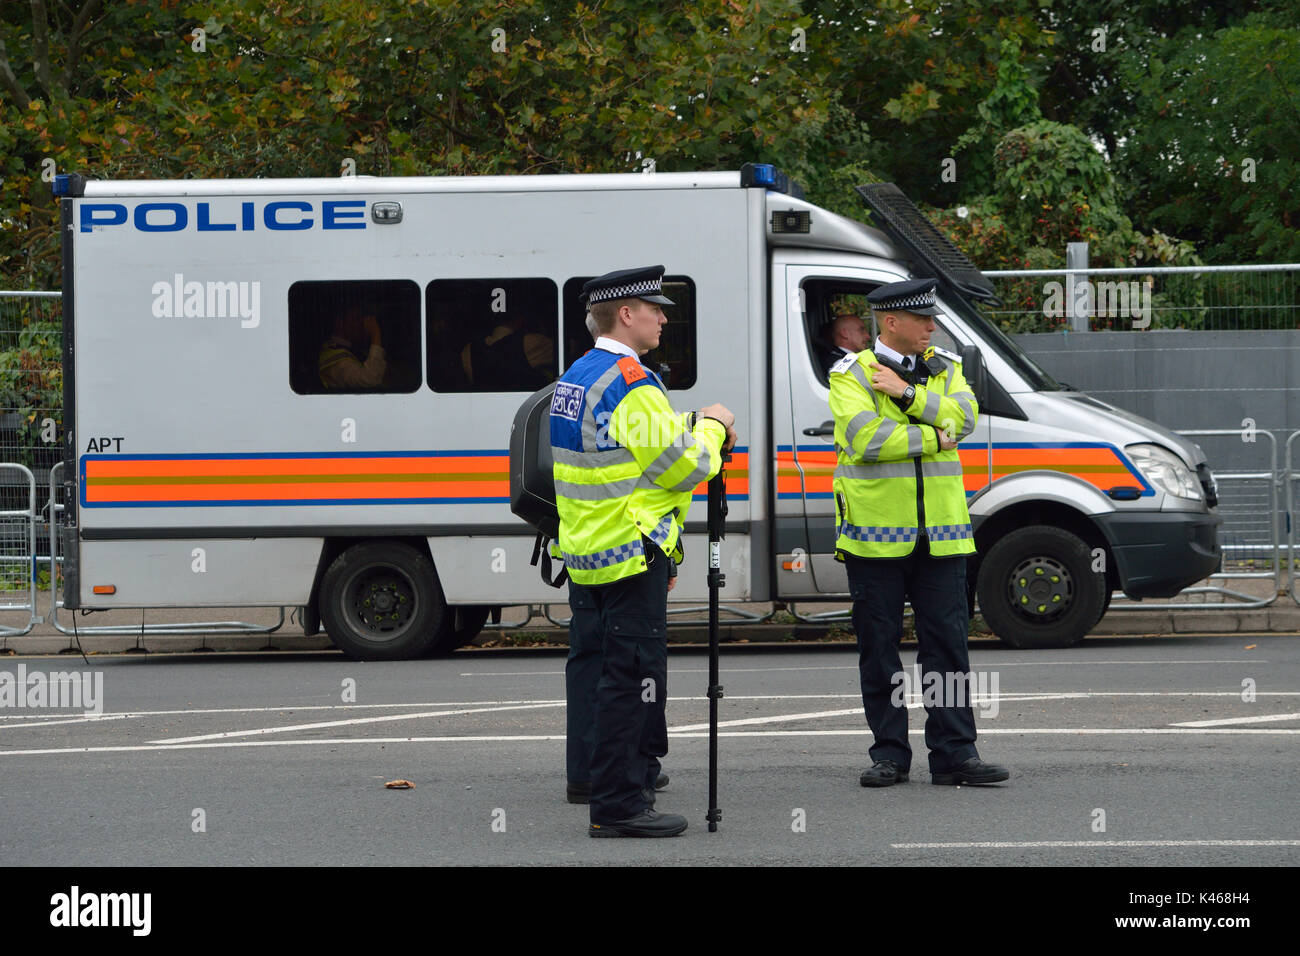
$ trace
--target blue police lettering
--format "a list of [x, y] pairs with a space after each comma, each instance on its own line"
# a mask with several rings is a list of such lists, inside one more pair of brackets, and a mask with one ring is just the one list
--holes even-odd
[[[365, 229], [365, 200], [346, 200], [344, 201], [326, 201], [322, 203], [322, 228], [327, 229]], [[358, 221], [339, 221], [341, 220], [360, 220]], [[343, 208], [345, 207], [360, 207], [358, 208]]]
[[[85, 201], [78, 203], [80, 233], [91, 233], [109, 227], [131, 224], [137, 231], [150, 233], [194, 230], [200, 232], [256, 231], [262, 228], [275, 231], [367, 229], [366, 199], [320, 200], [319, 207], [313, 202], [297, 200], [279, 200], [262, 204], [252, 201], [240, 201], [237, 215], [232, 207], [221, 202], [200, 201], [191, 206], [180, 202], [145, 202], [132, 207], [122, 203]], [[258, 207], [262, 205], [259, 225]]]
[[[188, 211], [184, 205], [177, 203], [145, 203], [137, 206], [134, 211], [133, 221], [137, 230], [149, 232], [170, 232], [183, 230], [186, 226], [188, 221]], [[149, 214], [156, 211], [161, 211], [171, 214], [171, 222], [150, 221]]]

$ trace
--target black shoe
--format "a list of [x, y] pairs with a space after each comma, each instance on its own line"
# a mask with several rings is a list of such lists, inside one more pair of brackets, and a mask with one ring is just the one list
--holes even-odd
[[583, 783], [575, 783], [571, 781], [567, 783], [566, 791], [567, 801], [572, 804], [590, 804], [591, 785], [589, 782]]
[[663, 814], [648, 808], [640, 814], [631, 818], [607, 824], [590, 823], [589, 828], [589, 836], [596, 838], [619, 837], [673, 837], [682, 833], [687, 827], [686, 817], [674, 814]]
[[1006, 768], [993, 764], [983, 762], [978, 758], [971, 758], [953, 770], [942, 773], [932, 773], [932, 783], [938, 785], [951, 785], [970, 784], [977, 785], [990, 784], [1008, 780], [1010, 775]]
[[864, 787], [883, 787], [908, 781], [909, 777], [908, 771], [901, 769], [894, 761], [886, 759], [874, 762], [871, 768], [863, 772], [860, 778], [860, 784]]
[[655, 780], [653, 789], [656, 791], [664, 791], [670, 783], [668, 775], [660, 773]]

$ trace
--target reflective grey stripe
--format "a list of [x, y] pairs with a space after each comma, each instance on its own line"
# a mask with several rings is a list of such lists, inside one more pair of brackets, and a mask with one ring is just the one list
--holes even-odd
[[839, 534], [854, 540], [872, 542], [912, 542], [918, 537], [918, 529], [914, 527], [866, 526], [858, 526], [843, 522], [838, 529]]
[[926, 526], [926, 534], [932, 541], [952, 540], [959, 540], [973, 538], [972, 524]]
[[922, 420], [931, 423], [935, 422], [939, 413], [941, 397], [936, 390], [928, 389], [927, 387], [925, 405], [919, 416]]
[[[616, 362], [605, 372], [586, 391], [581, 431], [584, 450], [595, 451], [599, 450], [597, 444], [597, 427], [593, 409], [598, 404], [607, 388], [621, 373]], [[606, 426], [606, 440], [612, 442], [608, 437], [608, 429]]]
[[637, 486], [638, 478], [634, 476], [617, 482], [585, 484], [565, 481], [555, 481], [555, 489], [557, 494], [569, 499], [591, 501], [614, 499], [628, 496]]
[[869, 441], [860, 458], [865, 462], [873, 461], [878, 458], [883, 445], [889, 436], [898, 425], [892, 419], [884, 418]]
[[672, 490], [680, 492], [689, 492], [706, 479], [713, 468], [713, 453], [709, 447], [700, 442], [701, 454], [694, 469], [689, 474], [674, 485]]
[[577, 451], [552, 445], [551, 448], [553, 460], [558, 463], [587, 468], [595, 468], [635, 462], [635, 459], [630, 450], [620, 447], [598, 451]]
[[908, 478], [915, 478], [915, 466], [910, 460], [902, 462], [881, 462], [866, 464], [841, 464], [836, 466], [833, 474], [833, 478], [862, 479]]
[[914, 426], [907, 426], [908, 438], [908, 457], [916, 457], [923, 454], [924, 434], [920, 427]]
[[963, 425], [957, 436], [958, 439], [963, 438], [972, 432], [975, 426], [975, 411], [973, 403], [973, 395], [969, 401], [965, 398], [957, 398], [956, 400], [963, 413], [964, 418]]
[[658, 524], [647, 535], [654, 543], [662, 548], [670, 536], [672, 528], [672, 515], [668, 514], [663, 516]]
[[949, 397], [956, 399], [965, 399], [973, 401], [975, 397], [972, 391], [962, 391], [960, 392], [956, 392], [949, 394]]
[[688, 475], [673, 485], [670, 490], [679, 491], [689, 491], [705, 478], [712, 466], [712, 452], [707, 445], [696, 440], [690, 432], [685, 432], [684, 436], [687, 443], [682, 445], [673, 444], [666, 449], [645, 469], [644, 476], [652, 481], [660, 477], [673, 467], [693, 448], [698, 448], [701, 453], [696, 465]]
[[849, 370], [869, 394], [871, 394], [874, 402], [875, 398], [875, 394], [870, 382], [869, 377], [859, 362], [855, 361]]
[[922, 461], [922, 477], [959, 477], [963, 475], [963, 467], [961, 461]]
[[846, 442], [851, 451], [854, 445], [854, 441], [857, 435], [866, 424], [878, 417], [874, 410], [865, 410], [855, 415], [846, 426], [845, 433]]
[[618, 564], [644, 556], [644, 546], [639, 538], [632, 542], [591, 554], [579, 555], [561, 551], [566, 567], [572, 570], [596, 570]]

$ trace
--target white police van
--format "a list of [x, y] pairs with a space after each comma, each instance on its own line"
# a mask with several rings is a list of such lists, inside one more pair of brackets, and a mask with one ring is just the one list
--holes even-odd
[[[862, 311], [865, 294], [880, 284], [923, 275], [939, 279], [938, 345], [968, 356], [966, 372], [983, 393], [978, 428], [960, 446], [977, 543], [980, 609], [998, 635], [1017, 646], [1058, 646], [1080, 640], [1101, 616], [1115, 588], [1137, 598], [1170, 596], [1220, 564], [1213, 482], [1200, 448], [1161, 427], [1057, 384], [980, 313], [978, 301], [992, 297], [990, 284], [891, 186], [860, 187], [879, 229], [818, 208], [772, 166], [751, 164], [732, 172], [482, 177], [110, 182], [62, 175], [65, 351], [65, 601], [68, 608], [304, 606], [310, 631], [322, 620], [336, 644], [358, 658], [400, 658], [453, 648], [475, 636], [494, 607], [557, 600], [529, 565], [534, 533], [509, 511], [509, 429], [519, 402], [591, 347], [577, 293], [585, 279], [617, 268], [665, 262], [669, 323], [655, 353], [679, 410], [720, 401], [738, 413], [741, 442], [728, 471], [727, 601], [844, 599], [847, 575], [833, 556], [832, 446], [824, 331], [837, 313]], [[703, 485], [687, 526], [685, 567], [673, 600], [696, 603], [706, 597]]]

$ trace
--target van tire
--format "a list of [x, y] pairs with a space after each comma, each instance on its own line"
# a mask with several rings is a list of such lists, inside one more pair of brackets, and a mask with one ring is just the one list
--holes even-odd
[[448, 606], [439, 633], [426, 652], [426, 656], [443, 656], [473, 641], [478, 635], [487, 621], [491, 609], [487, 606]]
[[437, 637], [448, 607], [433, 565], [429, 558], [407, 544], [388, 541], [374, 541], [353, 545], [335, 558], [321, 579], [319, 603], [322, 623], [331, 640], [350, 658], [369, 661], [410, 659], [420, 657]]
[[1055, 526], [1035, 525], [1010, 531], [991, 547], [981, 562], [978, 586], [980, 608], [987, 624], [1004, 643], [1017, 648], [1056, 648], [1077, 645], [1100, 618], [1105, 603], [1106, 575], [1092, 572], [1092, 551], [1079, 536]]

